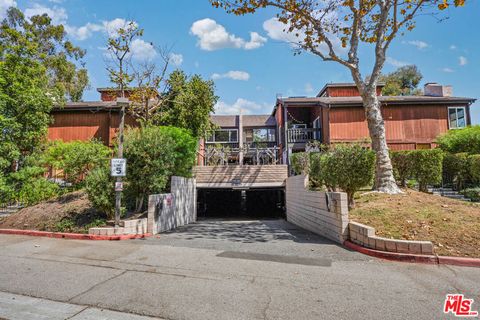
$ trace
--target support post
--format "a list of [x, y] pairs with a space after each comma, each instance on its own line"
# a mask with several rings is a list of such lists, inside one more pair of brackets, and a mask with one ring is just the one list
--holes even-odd
[[[118, 143], [117, 157], [121, 159], [123, 156], [123, 147], [124, 135], [125, 113], [125, 108], [129, 105], [128, 98], [117, 98], [117, 105], [120, 106], [120, 122], [119, 126]], [[120, 223], [121, 210], [121, 206], [122, 190], [115, 190], [115, 228], [118, 228]], [[120, 184], [122, 183], [122, 177], [117, 177], [116, 182]]]

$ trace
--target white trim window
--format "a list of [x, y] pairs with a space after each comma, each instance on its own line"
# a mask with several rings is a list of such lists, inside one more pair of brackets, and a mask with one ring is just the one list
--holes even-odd
[[207, 134], [207, 138], [206, 142], [209, 143], [234, 143], [238, 142], [238, 129], [218, 129], [208, 135]]
[[449, 129], [456, 129], [465, 128], [466, 126], [466, 108], [464, 107], [448, 107], [448, 117]]

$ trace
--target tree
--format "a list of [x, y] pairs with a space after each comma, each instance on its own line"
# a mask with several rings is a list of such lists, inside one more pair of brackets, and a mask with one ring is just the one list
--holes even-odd
[[407, 65], [399, 68], [395, 71], [386, 75], [381, 75], [378, 81], [386, 83], [381, 93], [386, 96], [414, 95], [420, 95], [421, 91], [418, 86], [423, 76], [415, 65]]
[[135, 87], [129, 98], [132, 103], [129, 108], [129, 112], [137, 119], [147, 124], [157, 112], [160, 112], [162, 107], [166, 101], [166, 97], [165, 92], [167, 88], [165, 77], [169, 65], [170, 57], [168, 50], [159, 50], [163, 62], [159, 74], [155, 63], [147, 62], [142, 63], [138, 66], [132, 65], [133, 73], [133, 80], [135, 83]]
[[[66, 33], [63, 25], [52, 25], [52, 19], [46, 14], [33, 16], [29, 19], [25, 18], [24, 14], [17, 8], [10, 8], [7, 13], [7, 17], [1, 22], [0, 29], [0, 60], [4, 60], [7, 55], [27, 56], [32, 59], [40, 63], [46, 70], [48, 77], [47, 82], [51, 94], [57, 104], [61, 104], [66, 99], [73, 101], [77, 101], [81, 100], [83, 92], [88, 85], [88, 74], [81, 59], [85, 56], [86, 51], [74, 45], [66, 39]], [[76, 63], [81, 64], [78, 67]]]
[[[372, 144], [372, 148], [376, 154], [376, 161], [374, 189], [388, 193], [400, 193], [401, 191], [395, 182], [386, 139], [384, 122], [381, 112], [381, 105], [377, 96], [376, 90], [386, 58], [387, 51], [393, 41], [398, 35], [415, 28], [415, 18], [421, 14], [432, 13], [436, 10], [443, 10], [451, 5], [463, 7], [465, 0], [410, 0], [406, 1], [390, 0], [237, 0], [233, 1], [225, 0], [209, 0], [214, 7], [220, 7], [233, 14], [242, 15], [253, 13], [262, 8], [270, 7], [277, 10], [277, 19], [285, 25], [285, 30], [298, 36], [298, 48], [297, 52], [306, 51], [318, 56], [323, 60], [336, 62], [348, 69], [359, 91], [362, 98]], [[359, 48], [369, 44], [373, 46], [372, 69], [367, 73], [370, 77], [365, 79], [360, 68]]]
[[189, 130], [192, 135], [196, 137], [204, 137], [205, 134], [214, 127], [210, 119], [210, 115], [214, 110], [214, 106], [218, 99], [214, 92], [215, 87], [213, 81], [209, 80], [203, 80], [200, 75], [195, 75], [188, 77], [182, 70], [176, 70], [170, 74], [167, 83], [168, 88], [165, 94], [165, 102], [162, 107], [161, 112], [158, 112], [153, 119], [154, 124], [178, 127]]
[[[143, 35], [143, 29], [140, 29], [136, 23], [130, 20], [125, 26], [118, 29], [108, 40], [107, 48], [112, 57], [113, 66], [107, 66], [111, 82], [116, 84], [121, 93], [121, 97], [125, 99], [125, 90], [130, 82], [133, 80], [131, 75], [126, 72], [126, 63], [131, 56], [131, 50], [132, 42], [137, 38]], [[117, 158], [123, 158], [124, 122], [125, 124], [125, 105], [122, 105], [120, 112], [120, 122], [118, 135], [117, 154]], [[115, 205], [115, 227], [117, 228], [120, 222], [121, 198], [122, 194], [121, 190], [116, 190]], [[122, 183], [122, 177], [117, 177], [116, 181], [120, 184]]]

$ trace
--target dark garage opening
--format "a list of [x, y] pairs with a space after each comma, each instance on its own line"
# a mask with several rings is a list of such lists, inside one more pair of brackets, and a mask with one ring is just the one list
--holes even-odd
[[243, 219], [257, 219], [280, 218], [284, 218], [285, 212], [285, 208], [284, 189], [249, 189], [245, 190], [231, 189], [197, 189], [197, 195], [198, 207], [197, 214], [199, 218], [220, 218]]

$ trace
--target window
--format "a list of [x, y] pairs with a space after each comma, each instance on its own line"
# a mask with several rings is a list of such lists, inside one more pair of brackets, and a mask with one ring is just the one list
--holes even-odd
[[276, 130], [272, 128], [258, 128], [256, 129], [245, 129], [244, 133], [245, 135], [245, 142], [275, 142], [275, 138]]
[[238, 142], [238, 129], [220, 129], [210, 133], [207, 137], [207, 142], [210, 143], [233, 143]]
[[465, 107], [448, 107], [448, 112], [449, 128], [452, 129], [462, 128], [466, 127], [466, 116]]

